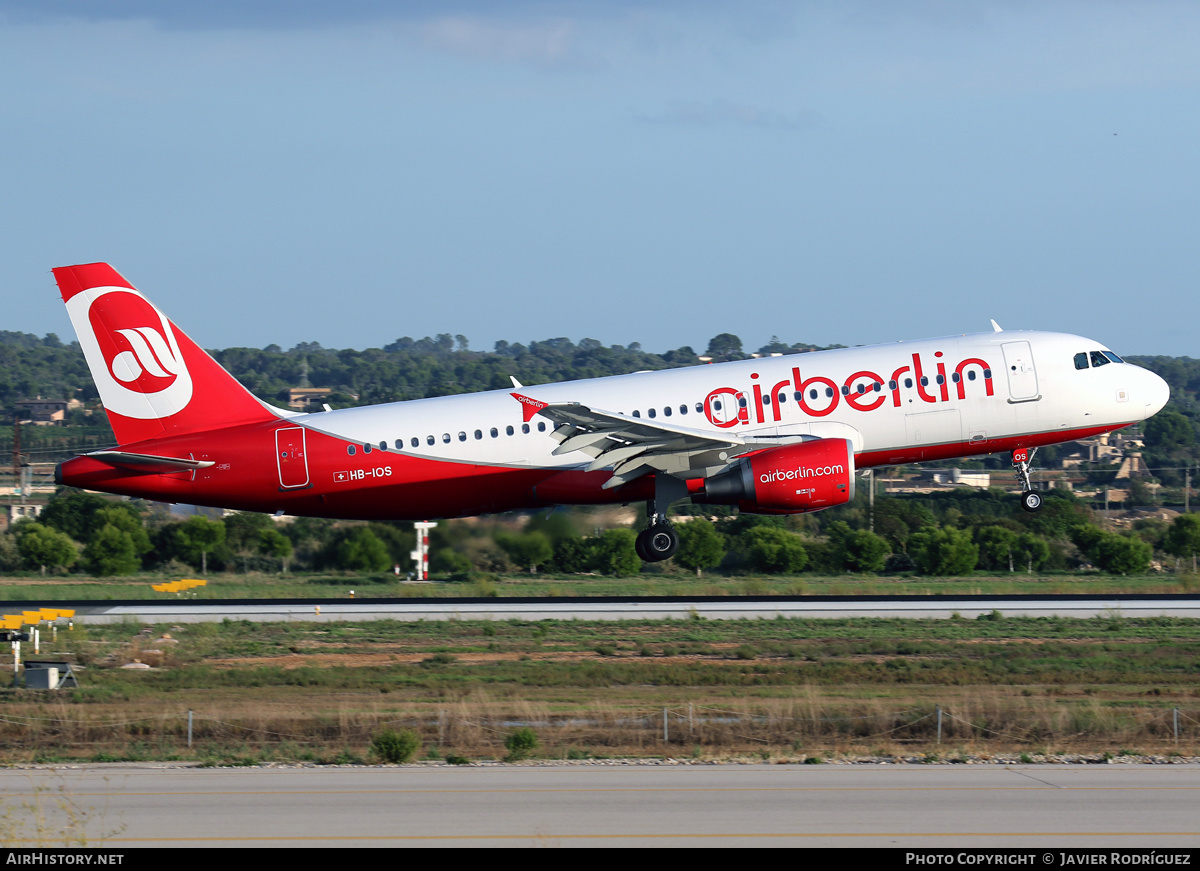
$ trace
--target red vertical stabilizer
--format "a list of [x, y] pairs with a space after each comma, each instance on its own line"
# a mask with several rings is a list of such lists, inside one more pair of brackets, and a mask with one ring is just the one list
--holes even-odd
[[107, 263], [95, 263], [57, 268], [53, 272], [118, 442], [122, 445], [163, 437], [270, 420], [279, 418], [192, 341]]

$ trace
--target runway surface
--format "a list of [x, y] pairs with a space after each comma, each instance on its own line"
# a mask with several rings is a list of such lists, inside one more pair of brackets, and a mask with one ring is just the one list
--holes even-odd
[[[1044, 848], [1197, 847], [1200, 843], [1200, 765], [822, 765], [610, 765], [260, 769], [180, 769], [112, 765], [62, 770], [0, 770], [0, 793], [11, 829], [26, 839], [21, 845], [68, 846], [67, 806], [86, 813], [88, 844], [107, 848], [237, 846], [589, 846], [1016, 847]], [[23, 806], [40, 807], [40, 824]]]
[[[134, 621], [149, 623], [184, 623], [238, 619], [255, 621], [472, 620], [635, 620], [704, 618], [719, 619], [894, 617], [946, 619], [956, 614], [968, 619], [997, 610], [1006, 616], [1125, 617], [1167, 616], [1200, 618], [1200, 595], [1124, 595], [1102, 596], [1061, 595], [1040, 597], [1023, 596], [773, 597], [649, 598], [629, 599], [585, 598], [526, 599], [495, 598], [484, 599], [186, 600], [164, 602], [124, 601], [41, 602], [37, 605], [76, 608], [77, 616], [91, 623]], [[0, 602], [0, 613], [17, 613], [32, 606], [31, 602]]]

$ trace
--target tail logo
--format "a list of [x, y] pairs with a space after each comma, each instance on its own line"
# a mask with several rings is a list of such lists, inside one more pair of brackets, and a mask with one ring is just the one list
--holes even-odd
[[96, 287], [77, 294], [66, 303], [105, 408], [127, 417], [139, 419], [158, 419], [176, 414], [187, 406], [193, 394], [193, 384], [171, 324], [162, 313], [136, 291], [122, 287]]

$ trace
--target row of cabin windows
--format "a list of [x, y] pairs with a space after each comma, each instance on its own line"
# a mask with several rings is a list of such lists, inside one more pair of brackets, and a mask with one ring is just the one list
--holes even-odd
[[1089, 359], [1091, 368], [1103, 366], [1111, 362], [1116, 363], [1124, 363], [1122, 358], [1110, 351], [1097, 351], [1081, 352], [1074, 355], [1074, 365], [1077, 370], [1081, 370], [1089, 368]]
[[[662, 409], [663, 417], [671, 417], [674, 413], [672, 407], [667, 406]], [[677, 412], [681, 415], [687, 415], [689, 411], [687, 404], [680, 404]], [[647, 410], [647, 416], [652, 419], [657, 417], [658, 412], [654, 407]], [[703, 413], [703, 404], [699, 402], [695, 404], [695, 409], [697, 413]], [[640, 418], [641, 414], [640, 410], [635, 410], [631, 413], [633, 417]], [[714, 406], [719, 408], [719, 403]]]
[[[427, 435], [424, 440], [428, 446], [436, 445], [437, 437], [433, 435]], [[459, 431], [456, 439], [461, 442], [469, 441], [467, 431]], [[395, 439], [394, 444], [394, 450], [404, 450], [404, 439]], [[410, 437], [410, 447], [415, 448], [420, 446], [421, 441], [420, 437]], [[475, 440], [481, 440], [485, 437], [483, 430], [477, 429], [472, 432]], [[450, 433], [443, 433], [440, 440], [446, 444], [452, 443], [453, 439]], [[525, 423], [519, 428], [524, 435], [531, 432], [533, 428], [529, 423]], [[362, 444], [363, 453], [370, 453], [376, 448], [371, 443]], [[493, 427], [489, 429], [490, 438], [498, 438], [500, 434], [499, 428]], [[546, 432], [546, 422], [537, 422], [536, 426], [537, 432]], [[357, 445], [347, 445], [347, 453], [352, 456], [357, 453]], [[515, 435], [516, 431], [514, 426], [510, 425], [505, 428], [505, 434], [509, 436]], [[388, 450], [387, 441], [379, 441], [378, 449], [384, 451]]]

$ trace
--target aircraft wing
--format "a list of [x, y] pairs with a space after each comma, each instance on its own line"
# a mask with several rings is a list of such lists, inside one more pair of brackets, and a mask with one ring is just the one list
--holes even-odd
[[815, 438], [811, 436], [760, 437], [711, 432], [589, 407], [578, 403], [544, 403], [516, 394], [512, 394], [525, 405], [526, 419], [537, 413], [556, 424], [551, 436], [560, 444], [553, 452], [556, 457], [576, 451], [593, 458], [586, 470], [593, 471], [612, 466], [614, 474], [603, 486], [608, 489], [655, 471], [681, 477], [709, 477], [725, 469], [733, 458], [750, 452]]

